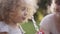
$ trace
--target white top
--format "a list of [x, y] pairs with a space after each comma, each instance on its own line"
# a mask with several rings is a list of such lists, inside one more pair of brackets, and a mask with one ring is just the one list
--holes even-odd
[[8, 32], [8, 34], [23, 34], [22, 30], [19, 28], [14, 28], [2, 22], [0, 22], [0, 32]]
[[53, 15], [55, 14], [50, 14], [46, 16], [42, 19], [42, 20], [40, 24], [40, 29], [42, 29], [43, 30], [45, 34], [50, 34], [50, 32], [53, 34], [60, 34], [60, 32], [58, 32], [55, 26], [55, 22], [53, 20]]

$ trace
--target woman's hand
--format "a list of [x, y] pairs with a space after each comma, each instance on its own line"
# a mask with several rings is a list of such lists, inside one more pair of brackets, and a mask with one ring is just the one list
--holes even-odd
[[0, 34], [9, 34], [6, 32], [0, 32]]

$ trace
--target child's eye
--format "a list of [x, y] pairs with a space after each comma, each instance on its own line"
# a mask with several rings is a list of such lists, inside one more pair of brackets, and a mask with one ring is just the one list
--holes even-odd
[[20, 10], [25, 11], [26, 9], [26, 7], [24, 7]]

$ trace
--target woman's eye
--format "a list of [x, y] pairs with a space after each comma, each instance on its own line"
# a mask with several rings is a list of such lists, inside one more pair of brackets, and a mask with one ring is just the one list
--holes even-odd
[[58, 5], [60, 5], [60, 0], [59, 1], [57, 0], [55, 3]]
[[57, 3], [57, 5], [60, 5], [60, 3]]

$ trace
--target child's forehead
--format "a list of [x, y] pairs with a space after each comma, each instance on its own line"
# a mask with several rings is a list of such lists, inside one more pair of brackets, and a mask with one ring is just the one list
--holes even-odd
[[27, 8], [27, 6], [25, 5], [21, 5], [21, 8]]

